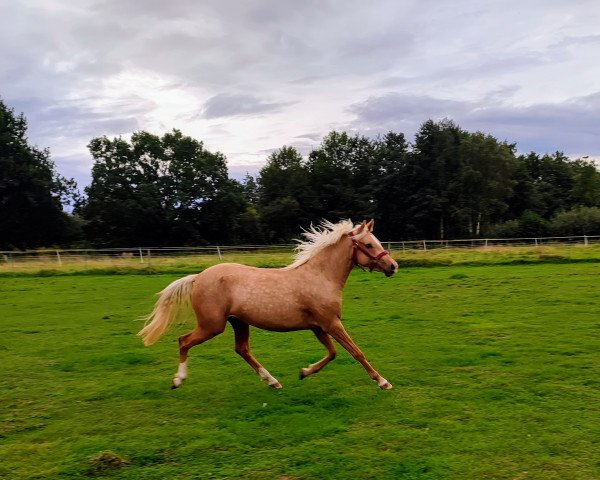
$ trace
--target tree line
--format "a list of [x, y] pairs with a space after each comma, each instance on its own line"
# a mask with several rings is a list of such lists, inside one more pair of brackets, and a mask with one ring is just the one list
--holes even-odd
[[301, 229], [323, 218], [327, 220], [377, 218], [379, 237], [388, 240], [471, 238], [486, 236], [516, 237], [525, 236], [600, 234], [600, 170], [587, 158], [572, 160], [560, 153], [518, 155], [515, 145], [480, 132], [468, 132], [450, 120], [423, 122], [411, 143], [398, 131], [374, 138], [332, 130], [306, 158], [291, 146], [284, 146], [270, 154], [256, 178], [248, 175], [242, 182], [229, 178], [225, 155], [207, 150], [202, 142], [175, 130], [160, 136], [144, 131], [134, 133], [130, 139], [101, 137], [91, 139], [88, 148], [94, 161], [91, 184], [79, 192], [74, 181], [58, 174], [48, 151], [29, 145], [24, 114], [17, 115], [0, 100], [0, 249], [25, 248], [58, 245], [113, 247], [289, 242]]

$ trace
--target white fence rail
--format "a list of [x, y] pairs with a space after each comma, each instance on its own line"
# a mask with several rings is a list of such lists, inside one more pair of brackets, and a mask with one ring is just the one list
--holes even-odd
[[[60, 266], [65, 262], [83, 262], [102, 259], [113, 260], [133, 259], [143, 263], [151, 263], [153, 258], [168, 258], [198, 256], [217, 256], [221, 259], [227, 255], [248, 252], [292, 252], [294, 244], [281, 244], [279, 245], [255, 245], [184, 247], [145, 247], [90, 249], [47, 249], [16, 251], [0, 251], [0, 263], [7, 264], [12, 264], [30, 261], [39, 261], [55, 263]], [[397, 252], [419, 250], [431, 250], [443, 248], [491, 248], [515, 246], [581, 245], [585, 246], [595, 244], [600, 246], [600, 235], [589, 236], [543, 237], [496, 239], [497, 238], [478, 239], [400, 241], [392, 241], [382, 242], [385, 248], [391, 251]]]
[[118, 260], [135, 259], [143, 263], [150, 263], [152, 258], [169, 258], [199, 256], [217, 256], [221, 259], [228, 253], [261, 252], [272, 252], [277, 251], [290, 252], [294, 245], [286, 244], [284, 245], [259, 245], [187, 247], [139, 247], [88, 249], [44, 249], [17, 251], [0, 251], [0, 262], [5, 264], [26, 261], [52, 261], [60, 265], [64, 262], [102, 260]]
[[544, 237], [510, 238], [489, 238], [469, 239], [447, 240], [429, 240], [398, 242], [387, 242], [388, 250], [429, 250], [443, 248], [478, 248], [512, 246], [533, 246], [556, 245], [581, 245], [600, 244], [600, 235], [590, 236], [586, 235], [582, 236]]

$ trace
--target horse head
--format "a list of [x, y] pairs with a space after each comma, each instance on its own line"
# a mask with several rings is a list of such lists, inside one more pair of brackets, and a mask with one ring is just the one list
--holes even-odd
[[379, 271], [385, 273], [386, 276], [391, 276], [398, 270], [398, 264], [391, 256], [387, 250], [385, 250], [380, 242], [373, 233], [374, 221], [372, 218], [369, 222], [363, 221], [360, 225], [347, 234], [353, 244], [353, 263], [358, 266], [369, 268], [370, 271]]

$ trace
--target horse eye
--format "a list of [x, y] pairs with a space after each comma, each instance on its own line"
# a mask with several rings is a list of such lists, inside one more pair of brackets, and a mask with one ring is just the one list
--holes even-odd
[[373, 245], [370, 243], [368, 243], [367, 245], [366, 243], [366, 247], [369, 249], [373, 248]]

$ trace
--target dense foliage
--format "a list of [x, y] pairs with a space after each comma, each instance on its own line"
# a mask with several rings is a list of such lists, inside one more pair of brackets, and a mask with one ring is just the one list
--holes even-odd
[[572, 161], [561, 153], [516, 155], [515, 146], [479, 132], [469, 133], [448, 120], [437, 122], [428, 120], [420, 127], [411, 146], [402, 133], [390, 132], [381, 138], [371, 139], [358, 135], [351, 136], [344, 132], [331, 132], [305, 161], [293, 147], [285, 147], [271, 154], [258, 177], [259, 190], [257, 208], [267, 241], [281, 241], [313, 219], [377, 218], [380, 237], [396, 240], [424, 238], [437, 239], [467, 237], [471, 238], [486, 235], [511, 236], [569, 235], [600, 234], [600, 173], [593, 162], [583, 159]]
[[62, 212], [61, 203], [74, 198], [75, 184], [57, 174], [47, 150], [41, 151], [27, 144], [25, 119], [0, 103], [0, 247], [21, 248], [78, 242], [99, 246], [139, 246], [194, 245], [210, 243], [263, 243], [286, 242], [298, 234], [299, 229], [319, 220], [377, 218], [379, 237], [389, 240], [498, 236], [587, 235], [600, 234], [600, 172], [594, 163], [586, 159], [571, 160], [561, 153], [517, 155], [516, 146], [480, 132], [470, 133], [449, 120], [424, 122], [410, 144], [402, 133], [392, 132], [375, 139], [345, 132], [330, 132], [305, 159], [293, 146], [284, 146], [271, 154], [255, 179], [248, 174], [242, 183], [229, 178], [224, 154], [207, 151], [202, 142], [174, 130], [160, 137], [144, 131], [134, 133], [130, 141], [120, 138], [94, 137], [88, 146], [93, 159], [92, 180], [70, 215]]
[[175, 130], [161, 137], [145, 132], [134, 133], [130, 143], [122, 139], [94, 138], [88, 146], [95, 161], [92, 172], [93, 182], [85, 189], [86, 199], [79, 204], [76, 210], [85, 220], [85, 231], [89, 239], [97, 244], [115, 246], [189, 244], [236, 241], [239, 218], [246, 206], [242, 185], [228, 178], [226, 162], [222, 154], [208, 152], [202, 143]]
[[47, 150], [41, 150], [28, 144], [27, 135], [27, 122], [23, 115], [17, 115], [0, 100], [0, 249], [25, 248], [54, 243], [67, 243], [80, 236], [77, 224], [72, 217], [63, 212], [62, 204], [73, 202], [75, 192], [75, 184], [73, 180], [66, 179], [58, 174]]

